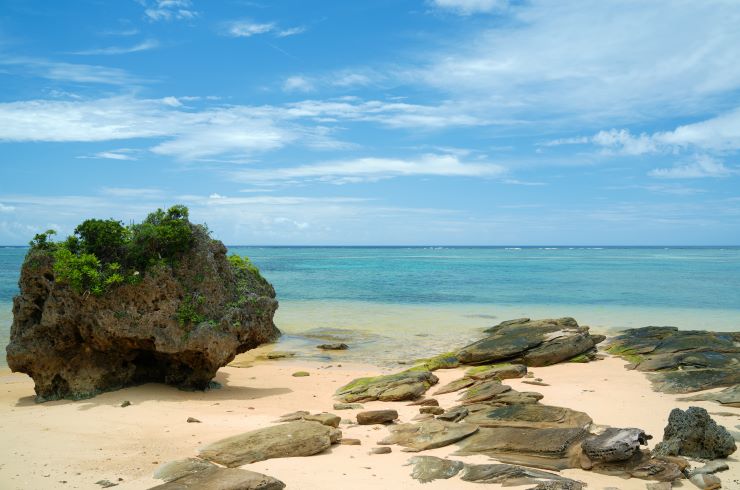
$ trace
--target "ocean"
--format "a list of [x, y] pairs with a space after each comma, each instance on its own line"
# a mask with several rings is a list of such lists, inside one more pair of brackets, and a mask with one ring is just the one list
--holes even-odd
[[[255, 247], [233, 246], [229, 251], [250, 257], [276, 289], [280, 306], [275, 321], [284, 334], [276, 349], [304, 351], [304, 357], [325, 358], [321, 352], [310, 354], [318, 338], [345, 339], [358, 347], [343, 354], [346, 359], [384, 363], [446, 351], [480, 336], [480, 330], [506, 319], [526, 316], [533, 318], [572, 316], [595, 331], [608, 332], [623, 328], [651, 325], [673, 325], [683, 329], [740, 330], [740, 247], [688, 248], [636, 247]], [[0, 344], [7, 345], [12, 317], [11, 305], [26, 248], [0, 247]]]

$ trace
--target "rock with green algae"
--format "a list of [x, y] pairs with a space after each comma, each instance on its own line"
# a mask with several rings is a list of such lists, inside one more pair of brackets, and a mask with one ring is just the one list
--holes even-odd
[[394, 401], [415, 400], [425, 393], [430, 387], [438, 382], [438, 378], [429, 371], [404, 371], [395, 374], [358, 378], [337, 390], [336, 395], [340, 400], [347, 403], [358, 402], [364, 402], [376, 400], [387, 401]]
[[306, 371], [299, 371], [292, 373], [292, 376], [295, 377], [306, 377], [310, 376], [310, 373]]
[[460, 461], [449, 460], [432, 456], [414, 456], [407, 461], [406, 465], [412, 465], [412, 470], [411, 477], [422, 483], [427, 483], [439, 479], [448, 479], [453, 477], [459, 473], [464, 467], [464, 463]]

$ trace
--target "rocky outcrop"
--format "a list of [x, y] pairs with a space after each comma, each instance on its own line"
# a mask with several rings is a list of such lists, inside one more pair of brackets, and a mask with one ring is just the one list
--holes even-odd
[[681, 401], [715, 401], [724, 406], [731, 407], [740, 408], [740, 383], [718, 392], [710, 393], [702, 393], [688, 397], [680, 398]]
[[255, 430], [234, 436], [212, 443], [199, 451], [199, 457], [229, 467], [234, 467], [274, 458], [308, 456], [316, 454], [328, 449], [331, 445], [339, 442], [342, 437], [341, 430], [312, 421], [300, 420]]
[[77, 399], [93, 396], [101, 392], [146, 382], [162, 382], [186, 389], [206, 389], [219, 368], [234, 359], [235, 355], [277, 338], [280, 333], [273, 323], [273, 316], [278, 306], [272, 286], [253, 269], [237, 269], [227, 259], [227, 250], [221, 242], [211, 239], [202, 227], [191, 225], [193, 234], [193, 243], [189, 250], [170, 265], [160, 264], [147, 269], [136, 283], [123, 283], [100, 295], [79, 291], [55, 277], [54, 255], [32, 249], [23, 265], [19, 282], [20, 294], [14, 298], [10, 345], [6, 348], [8, 365], [13, 371], [26, 373], [33, 378], [38, 402], [62, 398]]
[[376, 400], [387, 401], [393, 401], [414, 400], [422, 396], [430, 387], [438, 382], [438, 378], [429, 371], [406, 371], [399, 373], [374, 377], [359, 378], [338, 389], [336, 395], [341, 401], [349, 403], [354, 402], [364, 402]]
[[457, 357], [463, 364], [478, 364], [508, 361], [515, 361], [528, 366], [546, 366], [570, 359], [593, 351], [595, 346], [603, 337], [590, 335], [588, 327], [581, 326], [572, 318], [538, 320], [520, 319], [503, 322], [487, 330], [488, 337], [467, 346], [457, 352]]
[[631, 363], [628, 367], [650, 373], [648, 376], [655, 390], [667, 393], [687, 393], [716, 387], [736, 385], [740, 383], [740, 334], [736, 332], [682, 331], [675, 327], [661, 327], [652, 326], [627, 330], [610, 340], [607, 350], [611, 353], [623, 357]]
[[664, 433], [663, 441], [657, 445], [654, 451], [655, 455], [672, 456], [685, 456], [697, 459], [708, 459], [725, 458], [736, 451], [736, 444], [731, 434], [723, 427], [717, 424], [709, 415], [705, 409], [698, 407], [691, 407], [685, 411], [676, 408], [671, 411]]

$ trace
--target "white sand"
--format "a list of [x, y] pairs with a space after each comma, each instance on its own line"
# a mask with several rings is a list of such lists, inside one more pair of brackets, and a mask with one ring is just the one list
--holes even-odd
[[[352, 418], [357, 411], [332, 411], [334, 389], [359, 376], [379, 374], [379, 369], [367, 366], [322, 367], [328, 365], [286, 361], [265, 361], [248, 368], [225, 367], [216, 377], [224, 388], [207, 392], [182, 392], [166, 386], [150, 384], [100, 395], [92, 399], [75, 402], [65, 401], [34, 404], [32, 382], [26, 375], [0, 374], [0, 429], [3, 437], [0, 453], [0, 489], [101, 488], [94, 482], [104, 479], [119, 483], [116, 489], [143, 489], [162, 483], [152, 478], [153, 471], [162, 463], [195, 455], [198, 447], [228, 436], [268, 425], [280, 415], [297, 410], [331, 411], [345, 418]], [[643, 374], [623, 369], [623, 361], [613, 358], [589, 364], [564, 364], [531, 370], [551, 386], [531, 386], [514, 379], [505, 381], [517, 390], [543, 392], [543, 403], [568, 407], [587, 412], [597, 424], [643, 428], [659, 442], [670, 409], [701, 405], [711, 412], [730, 412], [734, 415], [712, 415], [718, 422], [733, 430], [740, 421], [740, 409], [724, 408], [713, 402], [677, 402], [678, 396], [653, 393]], [[422, 485], [409, 477], [410, 468], [402, 465], [414, 454], [401, 452], [396, 445], [388, 455], [367, 455], [376, 442], [388, 433], [383, 426], [341, 426], [345, 437], [362, 439], [362, 446], [334, 446], [325, 453], [306, 458], [275, 459], [244, 466], [280, 479], [291, 489], [401, 489], [410, 488], [445, 489], [476, 488], [474, 483], [461, 482], [458, 477]], [[623, 490], [645, 490], [644, 480], [609, 477], [579, 470], [566, 470], [562, 474], [587, 482], [589, 489], [617, 488]], [[365, 409], [396, 408], [402, 421], [409, 421], [419, 410], [404, 403], [366, 402]], [[740, 464], [735, 456], [729, 460], [730, 470], [719, 474], [726, 489], [740, 488]], [[436, 371], [442, 384], [462, 375], [461, 369]], [[445, 457], [457, 449], [454, 445], [422, 453]], [[443, 407], [454, 406], [457, 393], [437, 397]], [[491, 462], [488, 457], [455, 458], [474, 463]], [[311, 377], [291, 377], [291, 373], [300, 370], [310, 371]], [[188, 417], [200, 419], [202, 423], [185, 423]], [[127, 399], [132, 405], [122, 409], [119, 404]], [[694, 488], [690, 483], [684, 482], [684, 488]]]

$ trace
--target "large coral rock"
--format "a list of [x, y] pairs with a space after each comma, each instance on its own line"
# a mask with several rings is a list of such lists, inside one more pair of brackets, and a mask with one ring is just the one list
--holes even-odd
[[438, 378], [429, 371], [405, 371], [398, 373], [373, 377], [365, 377], [356, 379], [337, 390], [336, 395], [339, 399], [345, 402], [363, 402], [376, 400], [387, 401], [415, 400], [425, 393], [430, 387], [438, 382]]
[[[272, 320], [278, 305], [273, 287], [257, 273], [233, 269], [227, 258], [225, 245], [210, 238], [202, 228], [193, 226], [194, 245], [172, 266], [156, 266], [146, 271], [140, 283], [120, 285], [102, 295], [81, 294], [68, 285], [55, 280], [52, 255], [48, 254], [29, 255], [22, 268], [19, 284], [21, 293], [14, 298], [10, 345], [6, 348], [8, 365], [13, 371], [26, 373], [33, 378], [38, 401], [66, 398], [77, 399], [93, 396], [98, 393], [144, 382], [163, 382], [186, 389], [206, 389], [219, 368], [234, 359], [235, 355], [277, 338], [280, 334]], [[196, 304], [203, 321], [196, 324], [179, 322], [178, 313], [184, 304]]]
[[658, 455], [669, 456], [681, 455], [697, 459], [708, 459], [725, 458], [736, 451], [736, 444], [733, 437], [724, 427], [719, 425], [710, 417], [705, 409], [698, 407], [691, 407], [685, 411], [676, 408], [672, 410], [669, 416], [668, 423], [665, 428], [663, 441], [656, 446], [654, 453]]
[[661, 327], [652, 326], [627, 330], [609, 341], [608, 352], [624, 357], [631, 362], [630, 367], [647, 372], [655, 390], [667, 393], [687, 393], [722, 386], [732, 386], [740, 383], [740, 332], [682, 331], [674, 327]]
[[590, 335], [588, 327], [579, 326], [573, 318], [535, 320], [523, 319], [508, 321], [486, 330], [489, 336], [465, 347], [458, 352], [457, 356], [461, 363], [470, 364], [478, 364], [512, 360], [515, 359], [528, 366], [545, 366], [557, 363], [591, 351], [600, 338]]
[[234, 467], [274, 458], [309, 456], [322, 452], [341, 439], [343, 433], [335, 428], [312, 421], [305, 421], [301, 420], [255, 430], [234, 436], [212, 443], [199, 451], [199, 457], [229, 467]]

